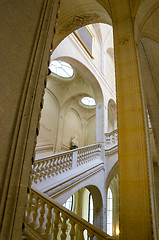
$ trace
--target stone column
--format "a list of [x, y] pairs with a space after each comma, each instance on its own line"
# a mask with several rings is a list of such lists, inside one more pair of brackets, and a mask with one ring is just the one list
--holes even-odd
[[27, 0], [22, 1], [16, 0], [14, 1], [0, 2], [0, 12], [1, 28], [0, 32], [1, 52], [0, 58], [1, 62], [0, 66], [1, 78], [1, 89], [0, 100], [1, 104], [0, 111], [1, 118], [0, 135], [1, 136], [0, 143], [0, 198], [0, 239], [5, 240], [17, 240], [22, 239], [22, 230], [25, 206], [26, 202], [27, 189], [31, 172], [31, 165], [34, 160], [33, 155], [36, 139], [36, 135], [38, 135], [38, 129], [37, 127], [40, 115], [40, 109], [43, 105], [42, 101], [44, 89], [46, 84], [46, 78], [48, 70], [48, 64], [50, 56], [50, 50], [52, 47], [53, 36], [55, 31], [55, 26], [59, 4], [59, 0], [41, 0], [37, 1]]
[[143, 108], [139, 74], [133, 28], [133, 20], [130, 7], [128, 0], [111, 0], [110, 2], [114, 33], [114, 44], [115, 56], [116, 78], [117, 100], [118, 125], [119, 155], [119, 203], [120, 235], [120, 239], [125, 240], [153, 240], [153, 233], [150, 196], [149, 176], [147, 150], [145, 130]]

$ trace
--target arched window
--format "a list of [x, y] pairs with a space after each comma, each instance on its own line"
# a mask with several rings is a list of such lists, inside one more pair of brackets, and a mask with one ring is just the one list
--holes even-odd
[[112, 209], [113, 203], [112, 192], [110, 188], [108, 188], [107, 197], [107, 234], [111, 235], [112, 237], [112, 219], [113, 221], [112, 216]]
[[73, 207], [73, 194], [63, 205], [64, 207], [71, 211], [72, 211]]
[[93, 201], [92, 196], [93, 195], [89, 194], [89, 199], [88, 212], [88, 222], [92, 224], [93, 224]]

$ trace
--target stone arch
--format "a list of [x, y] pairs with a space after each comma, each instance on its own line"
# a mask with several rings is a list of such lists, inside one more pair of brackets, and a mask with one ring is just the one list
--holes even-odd
[[40, 152], [42, 151], [47, 153], [54, 153], [56, 148], [57, 128], [58, 130], [59, 114], [60, 108], [59, 103], [57, 99], [53, 93], [49, 91], [50, 90], [46, 88], [45, 90], [44, 101], [44, 106], [41, 112], [40, 124], [39, 135], [37, 138], [36, 152], [37, 156], [39, 155], [40, 157]]
[[83, 74], [83, 76], [87, 79], [91, 86], [93, 90], [94, 97], [96, 102], [96, 142], [104, 142], [104, 102], [103, 91], [96, 77], [84, 64], [78, 61], [78, 60], [71, 57], [63, 57], [65, 56], [57, 58], [59, 59], [67, 62], [77, 69], [78, 69], [79, 72]]
[[[97, 227], [101, 229], [102, 229], [103, 222], [103, 202], [102, 195], [98, 187], [94, 185], [86, 185], [81, 188], [77, 189], [76, 190], [72, 195], [76, 194], [75, 195], [77, 201], [77, 194], [79, 194], [82, 200], [83, 196], [82, 195], [84, 191], [84, 189], [86, 189], [91, 193], [93, 200], [93, 224]], [[82, 214], [81, 210], [83, 209], [79, 209], [79, 213], [83, 218]], [[80, 205], [84, 203], [83, 202], [81, 199], [80, 204]], [[86, 206], [84, 207], [85, 206], [82, 207], [86, 210], [87, 208]], [[65, 201], [62, 202], [65, 202], [70, 196], [66, 198]], [[76, 206], [76, 210], [78, 207], [79, 206]], [[81, 206], [79, 207], [81, 208]]]
[[106, 197], [108, 193], [108, 189], [110, 188], [112, 193], [113, 200], [112, 205], [112, 232], [114, 236], [119, 235], [119, 202], [119, 190], [118, 183], [119, 185], [118, 174], [118, 162], [116, 162], [112, 168], [107, 178], [106, 183]]
[[[5, 21], [3, 27], [3, 33], [6, 37], [6, 46], [10, 45], [8, 30], [12, 28], [13, 24], [17, 24], [17, 19], [13, 13], [16, 10], [20, 25], [16, 29], [12, 36], [15, 39], [14, 50], [8, 58], [5, 49], [2, 56], [7, 63], [10, 63], [10, 75], [4, 74], [4, 81], [7, 80], [11, 87], [4, 92], [8, 95], [8, 100], [4, 108], [10, 104], [11, 111], [5, 115], [7, 122], [10, 120], [7, 129], [3, 120], [3, 125], [7, 142], [4, 143], [4, 149], [2, 153], [4, 166], [2, 176], [2, 182], [5, 186], [1, 190], [3, 199], [2, 208], [4, 207], [4, 212], [2, 212], [4, 227], [2, 230], [2, 235], [6, 233], [6, 229], [11, 229], [9, 233], [15, 238], [21, 234], [21, 226], [19, 223], [23, 218], [22, 214], [26, 198], [26, 191], [30, 174], [31, 165], [34, 160], [35, 139], [38, 134], [38, 126], [40, 110], [42, 106], [41, 102], [45, 85], [49, 55], [52, 48], [52, 40], [55, 30], [55, 26], [58, 10], [59, 1], [50, 0], [33, 3], [29, 2], [29, 4], [24, 2], [20, 4], [18, 8], [15, 7], [16, 4], [9, 4], [10, 11], [11, 15], [6, 28]], [[66, 35], [82, 25], [79, 22], [83, 25], [95, 22], [110, 21], [110, 18], [102, 5], [98, 2], [94, 0], [94, 2], [78, 1], [72, 1], [78, 3], [82, 6], [91, 6], [87, 11], [72, 4], [73, 8], [70, 8], [71, 4], [65, 1], [71, 11], [67, 11], [64, 5], [59, 14], [64, 15], [66, 20], [68, 16], [72, 16], [70, 21], [63, 21], [64, 19], [59, 20], [57, 25], [62, 27], [56, 28], [56, 37], [53, 42], [55, 47], [63, 38], [63, 34]], [[25, 25], [26, 31], [21, 39], [18, 37]], [[64, 31], [66, 26], [62, 26], [62, 23], [66, 23], [71, 26], [71, 29]], [[15, 53], [20, 50], [23, 52], [18, 59]], [[10, 206], [12, 204], [14, 208], [8, 208], [6, 213], [4, 206]], [[7, 11], [7, 5], [4, 6], [4, 15]], [[7, 220], [10, 213], [10, 224]], [[19, 177], [15, 181], [15, 175]], [[11, 191], [14, 185], [15, 191]], [[58, 35], [61, 30], [62, 36]], [[14, 82], [9, 80], [15, 78]], [[11, 197], [7, 198], [8, 193]], [[25, 9], [25, 15], [22, 10]], [[16, 71], [16, 79], [14, 75]], [[73, 14], [70, 13], [73, 9]]]
[[114, 49], [111, 47], [109, 47], [106, 51], [107, 55], [110, 57], [111, 61], [115, 62], [114, 61]]
[[71, 147], [70, 146], [71, 138], [76, 135], [78, 139], [79, 145], [80, 148], [81, 144], [82, 138], [81, 134], [83, 129], [81, 119], [78, 113], [75, 109], [69, 109], [66, 113], [64, 121], [63, 134], [63, 138], [62, 136], [63, 141], [62, 142], [62, 149], [67, 150]]
[[108, 177], [107, 177], [105, 185], [106, 189], [107, 192], [109, 185], [110, 187], [111, 182], [118, 172], [118, 162], [116, 162], [109, 173]]
[[159, 72], [158, 66], [159, 58], [159, 46], [158, 25], [156, 24], [158, 21], [158, 13], [159, 7], [157, 1], [148, 2], [144, 0], [138, 9], [136, 16], [134, 25], [135, 27], [135, 32], [134, 30], [137, 45], [138, 53], [138, 60], [141, 71], [141, 83], [144, 89], [144, 93], [146, 100], [145, 119], [147, 118], [146, 114], [147, 108], [149, 113], [152, 126], [153, 133], [155, 138], [155, 143], [157, 151], [159, 156], [159, 134], [158, 136], [159, 128], [159, 121], [158, 123], [159, 115], [158, 109], [159, 107], [159, 82], [158, 78]]
[[102, 1], [90, 0], [84, 1], [86, 0], [77, 1], [72, 4], [68, 4], [68, 1], [64, 0], [62, 0], [60, 5], [60, 9], [57, 21], [56, 27], [56, 31], [54, 45], [54, 50], [57, 46], [64, 38], [77, 29], [89, 24], [97, 23], [101, 22], [102, 23], [112, 24], [110, 16], [110, 6], [107, 4], [103, 4]]
[[84, 145], [90, 145], [95, 143], [95, 115], [94, 115], [90, 118], [89, 118], [86, 124], [85, 129]]
[[[158, 122], [159, 116], [159, 78], [158, 80], [159, 72], [158, 66], [159, 58], [159, 44], [158, 25], [157, 23], [159, 18], [158, 16], [159, 6], [158, 1], [152, 1], [148, 2], [144, 0], [138, 9], [136, 16], [134, 25], [135, 27], [134, 29], [136, 44], [138, 52], [138, 61], [140, 69], [141, 78], [140, 79], [143, 89], [142, 93], [144, 97], [145, 108], [144, 110], [146, 131], [147, 139], [149, 139], [149, 128], [147, 122], [147, 109], [151, 121], [152, 131], [154, 136], [155, 142], [147, 143], [149, 159], [150, 175], [151, 199], [151, 203], [153, 220], [154, 235], [157, 239], [159, 235], [158, 231], [159, 225], [159, 221], [156, 219], [159, 219], [159, 195], [158, 188], [156, 183], [159, 182], [159, 175], [155, 173], [157, 168], [155, 167], [159, 165], [159, 158], [152, 157], [151, 149], [150, 144], [154, 149], [154, 155], [156, 150], [157, 156], [159, 156], [159, 120]], [[153, 166], [151, 165], [153, 161]]]
[[93, 200], [94, 212], [93, 216], [94, 218], [94, 225], [99, 228], [101, 229], [103, 222], [103, 202], [102, 195], [100, 191], [97, 187], [93, 185], [88, 185], [90, 186], [86, 186], [86, 187], [90, 192], [92, 195]]

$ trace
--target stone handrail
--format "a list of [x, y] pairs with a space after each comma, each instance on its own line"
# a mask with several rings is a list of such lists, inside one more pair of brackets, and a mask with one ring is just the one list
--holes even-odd
[[109, 133], [105, 133], [105, 138], [106, 148], [110, 148], [114, 146], [118, 145], [118, 134], [117, 129]]
[[32, 180], [35, 184], [39, 181], [46, 180], [46, 179], [62, 173], [75, 168], [82, 164], [84, 164], [95, 159], [95, 158], [100, 157], [101, 149], [101, 148], [100, 144], [94, 144], [92, 145], [68, 151], [61, 153], [55, 154], [51, 156], [44, 158], [35, 161], [32, 168]]
[[[28, 200], [26, 212], [24, 221], [26, 230], [30, 226], [33, 238], [34, 239], [56, 240], [59, 239], [63, 240], [68, 239], [74, 240], [75, 239], [80, 240], [84, 240], [84, 231], [86, 230], [90, 240], [96, 239], [99, 240], [107, 240], [105, 239], [111, 240], [116, 238], [111, 237], [104, 232], [89, 223], [83, 219], [72, 212], [68, 210], [44, 194], [32, 187], [28, 196]], [[29, 234], [29, 231], [24, 230]], [[78, 230], [78, 235], [77, 233]]]

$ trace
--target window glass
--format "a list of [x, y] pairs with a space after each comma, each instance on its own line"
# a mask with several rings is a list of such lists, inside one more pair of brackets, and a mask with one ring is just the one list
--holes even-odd
[[96, 104], [95, 100], [93, 98], [89, 97], [83, 97], [81, 100], [82, 104], [86, 105], [87, 106], [95, 106]]
[[107, 234], [111, 235], [112, 237], [112, 205], [113, 203], [112, 192], [110, 188], [108, 188], [107, 199]]
[[54, 60], [50, 63], [49, 67], [50, 71], [54, 74], [64, 78], [70, 78], [72, 77], [74, 73], [73, 69], [70, 64], [67, 63], [59, 60]]
[[89, 200], [88, 213], [88, 222], [92, 224], [93, 224], [93, 201], [92, 196], [93, 195], [89, 194]]
[[73, 196], [72, 196], [62, 205], [65, 207], [69, 210], [72, 211], [73, 207]]
[[84, 26], [84, 27], [77, 29], [75, 32], [80, 39], [83, 46], [92, 54], [93, 37], [93, 35], [90, 30], [88, 26]]

